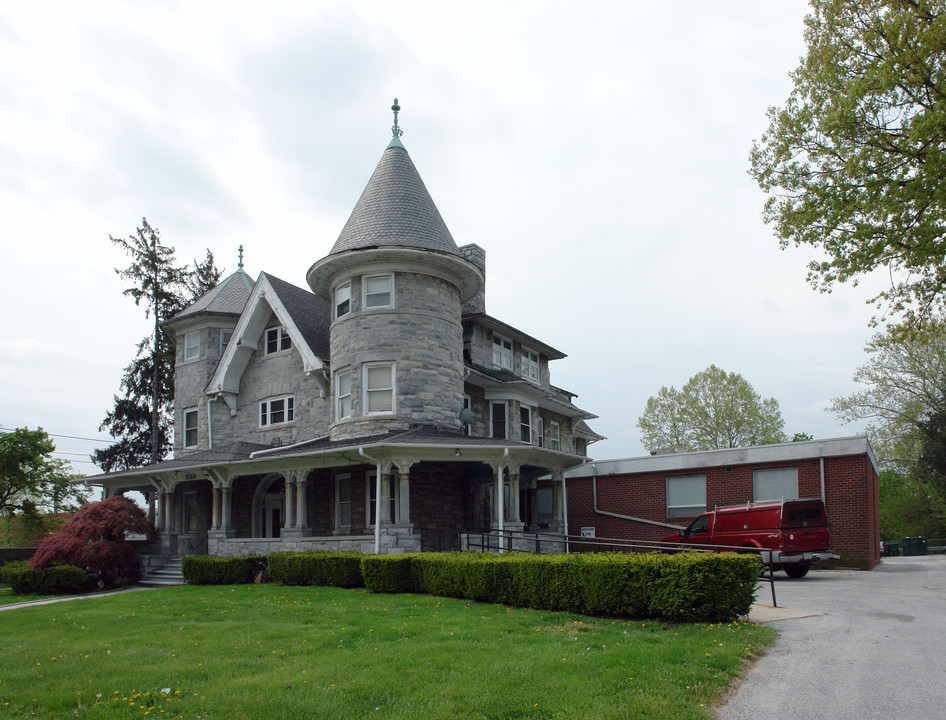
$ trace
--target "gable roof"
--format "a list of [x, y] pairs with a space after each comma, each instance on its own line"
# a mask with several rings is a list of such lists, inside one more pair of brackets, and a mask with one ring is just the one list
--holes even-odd
[[243, 269], [238, 270], [220, 282], [212, 289], [200, 297], [173, 317], [170, 322], [203, 314], [228, 315], [240, 315], [255, 285], [255, 281], [247, 275]]
[[330, 319], [329, 305], [326, 301], [310, 292], [303, 290], [262, 271], [233, 331], [232, 336], [205, 390], [208, 395], [222, 395], [231, 407], [231, 412], [235, 412], [235, 405], [231, 403], [239, 390], [240, 380], [252, 355], [258, 351], [260, 339], [269, 321], [273, 313], [285, 329], [302, 359], [304, 373], [313, 373], [325, 392], [324, 369], [328, 362], [329, 350], [328, 330]]
[[402, 247], [436, 251], [463, 257], [404, 146], [396, 138], [387, 147], [329, 255], [355, 250], [382, 247]]
[[327, 361], [330, 354], [330, 342], [331, 306], [327, 301], [311, 292], [298, 287], [264, 272], [260, 274], [266, 277], [279, 297], [301, 335], [317, 357]]

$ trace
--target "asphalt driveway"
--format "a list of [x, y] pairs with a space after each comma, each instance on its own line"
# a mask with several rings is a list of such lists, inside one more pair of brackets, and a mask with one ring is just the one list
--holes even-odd
[[[803, 719], [862, 720], [868, 719], [927, 720], [946, 718], [946, 555], [888, 558], [873, 571], [813, 571], [804, 579], [792, 580], [779, 573], [776, 588], [778, 605], [822, 614], [765, 623], [779, 630], [780, 636], [768, 655], [752, 668], [735, 697], [718, 713], [719, 720]], [[771, 603], [768, 586], [762, 586], [757, 597], [761, 603]]]

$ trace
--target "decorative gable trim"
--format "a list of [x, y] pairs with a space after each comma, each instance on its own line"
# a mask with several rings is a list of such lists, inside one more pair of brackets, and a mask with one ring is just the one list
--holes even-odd
[[265, 273], [261, 273], [232, 334], [230, 341], [205, 391], [208, 396], [224, 398], [233, 416], [236, 412], [240, 380], [252, 356], [259, 348], [259, 340], [268, 325], [269, 317], [274, 314], [290, 337], [294, 348], [298, 351], [302, 359], [304, 372], [314, 377], [324, 398], [327, 391], [325, 367], [309, 346]]

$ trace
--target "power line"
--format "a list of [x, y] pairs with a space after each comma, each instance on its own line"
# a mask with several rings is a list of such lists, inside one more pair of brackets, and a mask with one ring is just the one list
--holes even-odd
[[[109, 445], [115, 444], [116, 441], [107, 439], [97, 438], [89, 438], [71, 435], [57, 434], [49, 432], [45, 433], [51, 437], [74, 439], [100, 443], [105, 443]], [[0, 431], [7, 432], [15, 432], [13, 428], [0, 427]]]

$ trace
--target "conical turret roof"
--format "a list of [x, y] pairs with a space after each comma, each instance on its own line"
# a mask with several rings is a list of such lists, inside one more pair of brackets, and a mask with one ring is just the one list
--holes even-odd
[[390, 142], [329, 255], [334, 255], [354, 250], [385, 247], [400, 247], [441, 252], [462, 256], [406, 149], [396, 137]]

